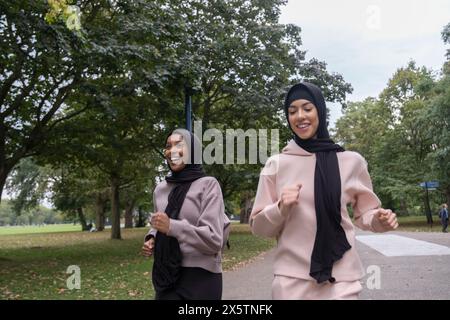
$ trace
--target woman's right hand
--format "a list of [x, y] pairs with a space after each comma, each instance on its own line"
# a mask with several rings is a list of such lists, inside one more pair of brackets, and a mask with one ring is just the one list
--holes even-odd
[[146, 257], [151, 257], [153, 254], [155, 240], [154, 237], [152, 237], [147, 241], [145, 242], [142, 248], [142, 255]]
[[293, 205], [295, 205], [299, 203], [299, 193], [302, 186], [302, 184], [298, 184], [288, 187], [286, 187], [282, 189], [281, 198], [278, 205], [281, 213], [285, 217], [287, 212]]

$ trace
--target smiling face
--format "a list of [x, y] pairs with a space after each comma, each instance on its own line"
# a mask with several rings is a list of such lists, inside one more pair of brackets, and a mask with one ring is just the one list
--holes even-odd
[[294, 133], [299, 137], [304, 140], [317, 137], [317, 132], [319, 124], [319, 120], [318, 113], [317, 109], [315, 105], [309, 101], [304, 99], [300, 99], [292, 102], [288, 108], [288, 118], [289, 124]]
[[183, 170], [187, 163], [186, 159], [189, 153], [188, 152], [187, 144], [186, 144], [182, 135], [178, 134], [173, 134], [168, 137], [164, 151], [164, 155], [167, 160], [170, 167], [172, 171], [177, 172]]

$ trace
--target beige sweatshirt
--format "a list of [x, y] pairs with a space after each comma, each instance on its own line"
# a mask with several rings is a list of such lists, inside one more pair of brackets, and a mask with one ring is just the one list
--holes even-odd
[[[277, 238], [277, 244], [274, 268], [274, 274], [287, 276], [310, 280], [315, 280], [309, 276], [310, 266], [310, 259], [314, 244], [316, 231], [316, 218], [314, 200], [314, 175], [316, 160], [315, 154], [307, 152], [291, 140], [283, 150], [281, 154], [270, 157], [261, 173], [256, 197], [250, 220], [252, 232], [257, 235]], [[337, 153], [341, 179], [341, 205], [342, 225], [348, 241], [352, 248], [346, 252], [342, 258], [334, 264], [332, 274], [336, 281], [352, 281], [360, 279], [364, 276], [364, 271], [355, 247], [355, 229], [347, 211], [347, 204], [352, 204], [355, 224], [362, 229], [380, 233], [385, 231], [377, 219], [372, 218], [381, 204], [379, 198], [373, 193], [371, 180], [367, 168], [367, 163], [361, 155], [355, 152], [347, 151]], [[294, 185], [298, 183], [302, 184], [299, 195], [299, 204], [293, 206], [283, 217], [277, 205], [281, 195], [282, 188]]]
[[[182, 259], [182, 266], [187, 267], [199, 267], [215, 273], [222, 273], [221, 257], [221, 253], [223, 241], [223, 232], [225, 220], [223, 197], [220, 186], [217, 180], [213, 177], [208, 176], [196, 180], [192, 183], [181, 208], [179, 215], [179, 220], [170, 219], [170, 225], [168, 235], [178, 239], [183, 258]], [[158, 184], [154, 191], [154, 212], [164, 212], [167, 205], [168, 196], [175, 184], [167, 183], [165, 180]], [[155, 236], [157, 231], [155, 229], [151, 229], [145, 238], [146, 241], [151, 236]]]

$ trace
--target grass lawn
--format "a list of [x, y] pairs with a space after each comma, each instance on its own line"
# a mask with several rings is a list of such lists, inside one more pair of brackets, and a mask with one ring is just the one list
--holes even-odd
[[[111, 240], [109, 231], [93, 233], [85, 232], [71, 232], [37, 233], [8, 235], [3, 233], [0, 237], [0, 299], [152, 299], [154, 295], [151, 279], [152, 260], [140, 256], [140, 251], [147, 228], [122, 230], [123, 240]], [[264, 239], [251, 235], [248, 225], [238, 225], [233, 225], [230, 237], [231, 249], [225, 251], [223, 262], [224, 269], [229, 270], [271, 248], [275, 244], [274, 240]], [[66, 284], [67, 278], [72, 274], [67, 274], [66, 270], [71, 265], [76, 265], [80, 267], [81, 273], [81, 290], [69, 290]], [[58, 228], [54, 231], [65, 231]]]
[[40, 233], [68, 232], [71, 231], [81, 231], [81, 225], [77, 224], [78, 225], [70, 224], [53, 224], [55, 225], [33, 226], [16, 226], [0, 227], [0, 236], [5, 235], [23, 234]]
[[433, 217], [433, 223], [431, 228], [427, 223], [426, 215], [422, 215], [420, 216], [412, 216], [398, 217], [399, 225], [398, 231], [402, 231], [425, 232], [441, 232], [442, 228], [440, 220], [435, 214]]

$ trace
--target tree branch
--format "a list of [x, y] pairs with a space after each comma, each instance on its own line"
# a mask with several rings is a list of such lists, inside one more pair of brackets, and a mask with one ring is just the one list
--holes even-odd
[[61, 81], [56, 81], [54, 85], [48, 90], [42, 98], [41, 101], [38, 106], [37, 116], [36, 118], [39, 123], [40, 121], [42, 108], [46, 101], [48, 101], [48, 100], [50, 96], [58, 87], [62, 82], [64, 80], [59, 80]]
[[[4, 81], [2, 86], [0, 88], [0, 105], [3, 106], [7, 95], [10, 89], [13, 84], [22, 74], [22, 69], [21, 71], [22, 63], [18, 63], [14, 71], [9, 78]], [[19, 61], [23, 62], [23, 58]]]
[[70, 91], [79, 81], [79, 79], [75, 78], [74, 79], [70, 84], [66, 86], [61, 88], [52, 107], [45, 115], [39, 123], [40, 124], [44, 126], [48, 123], [64, 101], [67, 97], [70, 92]]
[[52, 130], [55, 126], [57, 124], [63, 121], [65, 121], [74, 117], [82, 113], [87, 110], [90, 106], [89, 104], [83, 108], [68, 115], [62, 118], [58, 119], [51, 123], [48, 127], [48, 131]]
[[19, 109], [22, 104], [23, 100], [27, 97], [35, 85], [38, 77], [37, 76], [37, 72], [35, 71], [31, 77], [29, 85], [23, 89], [21, 93], [13, 102], [9, 108], [8, 108], [0, 114], [0, 118], [3, 119], [7, 117], [13, 113], [15, 111]]
[[212, 105], [220, 101], [230, 97], [232, 96], [231, 94], [228, 94], [221, 96], [215, 99], [210, 100], [210, 102]]

